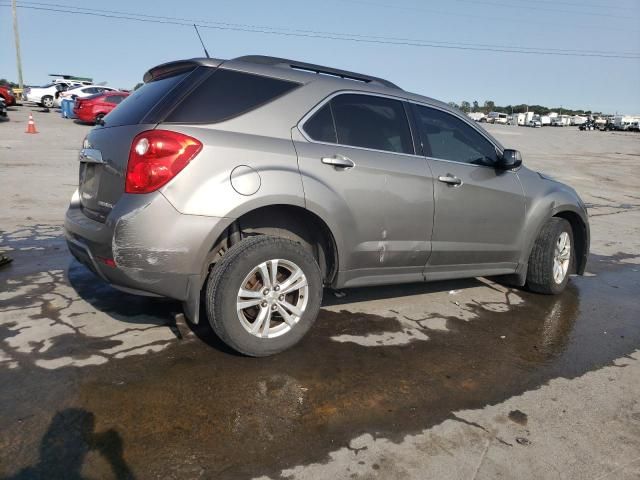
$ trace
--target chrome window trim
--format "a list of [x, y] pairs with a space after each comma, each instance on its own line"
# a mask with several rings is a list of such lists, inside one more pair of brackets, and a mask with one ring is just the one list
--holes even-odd
[[[443, 159], [435, 157], [430, 157], [424, 156], [421, 158], [425, 158], [428, 160], [433, 161], [450, 163], [458, 165], [463, 165], [465, 166], [479, 168], [477, 167], [485, 168], [489, 168], [496, 171], [496, 168], [492, 166], [486, 165], [479, 165], [465, 162], [461, 162], [453, 160]], [[520, 167], [516, 167], [518, 168], [512, 169], [499, 170], [505, 173], [513, 173], [515, 174]]]
[[[503, 149], [498, 145], [472, 122], [468, 121], [462, 117], [436, 105], [409, 99], [405, 97], [359, 90], [338, 90], [325, 97], [300, 119], [296, 125], [297, 128], [305, 140], [310, 143], [347, 148], [353, 148], [361, 150], [384, 153], [387, 154], [416, 157], [474, 167], [487, 168], [495, 169], [495, 167], [487, 165], [480, 165], [428, 156], [415, 153], [402, 153], [348, 145], [337, 143], [317, 141], [311, 138], [304, 129], [304, 125], [316, 112], [322, 108], [334, 98], [339, 95], [346, 94], [357, 94], [361, 95], [374, 96], [396, 100], [406, 103], [436, 109], [459, 119], [471, 127], [490, 143], [498, 152], [502, 153]], [[415, 143], [414, 133], [411, 127], [411, 120], [407, 118], [412, 139]], [[510, 172], [514, 172], [514, 170], [504, 170]]]

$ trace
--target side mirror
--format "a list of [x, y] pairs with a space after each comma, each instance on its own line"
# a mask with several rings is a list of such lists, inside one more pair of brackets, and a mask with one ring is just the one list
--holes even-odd
[[507, 170], [513, 169], [519, 167], [522, 163], [522, 158], [521, 153], [517, 150], [505, 149], [502, 153], [498, 160], [497, 167], [502, 169]]

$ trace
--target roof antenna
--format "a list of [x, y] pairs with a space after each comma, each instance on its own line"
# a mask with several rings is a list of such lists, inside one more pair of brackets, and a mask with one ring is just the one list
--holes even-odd
[[205, 54], [207, 58], [211, 58], [204, 44], [200, 35], [197, 27], [196, 24], [193, 24], [194, 28], [199, 39], [201, 43]]

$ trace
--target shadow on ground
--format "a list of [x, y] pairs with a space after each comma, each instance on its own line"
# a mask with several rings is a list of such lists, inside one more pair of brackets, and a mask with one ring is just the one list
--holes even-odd
[[26, 468], [6, 480], [31, 480], [62, 479], [72, 480], [84, 478], [81, 473], [85, 458], [89, 452], [96, 451], [101, 455], [111, 468], [114, 477], [120, 479], [131, 479], [135, 478], [123, 457], [123, 441], [119, 434], [113, 430], [97, 433], [95, 429], [95, 418], [92, 413], [80, 408], [69, 408], [55, 414], [42, 439], [39, 448], [39, 460], [34, 466]]

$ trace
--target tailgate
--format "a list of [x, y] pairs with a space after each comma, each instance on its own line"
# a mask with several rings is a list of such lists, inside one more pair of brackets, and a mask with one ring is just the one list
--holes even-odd
[[89, 218], [104, 223], [111, 210], [124, 192], [125, 186], [125, 178], [130, 148], [134, 137], [140, 132], [154, 128], [155, 124], [137, 124], [106, 128], [95, 128], [91, 130], [85, 141], [79, 156], [80, 163], [79, 182], [79, 193], [82, 210]]
[[[186, 68], [173, 70], [163, 77], [151, 80], [135, 91], [104, 117], [104, 126], [92, 129], [86, 139], [79, 157], [80, 162], [79, 191], [81, 207], [87, 217], [103, 223], [125, 190], [125, 179], [130, 149], [135, 136], [144, 131], [154, 129], [171, 105], [182, 96], [174, 92], [185, 91], [190, 82], [198, 78], [196, 67], [189, 62]], [[85, 104], [87, 101], [100, 95], [76, 99], [76, 110], [88, 108]], [[206, 74], [207, 69], [202, 69], [199, 75]]]

